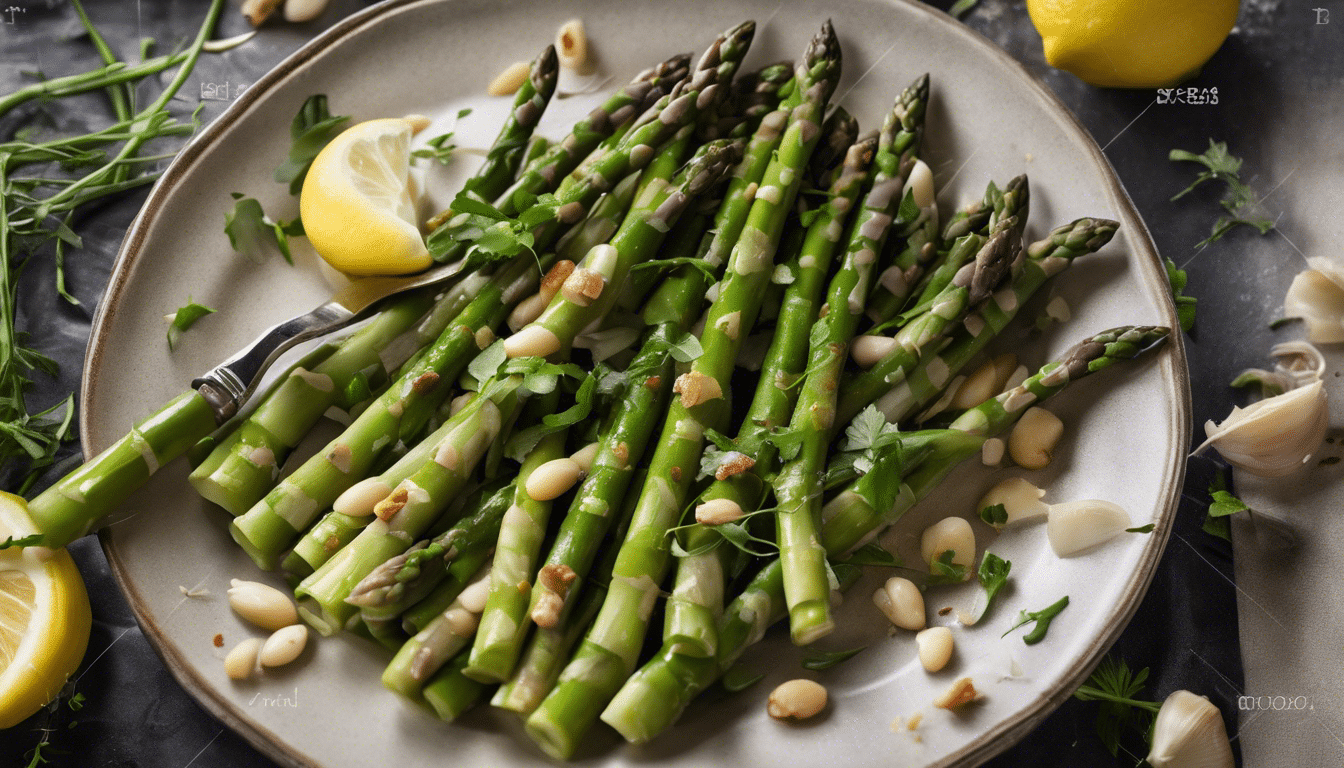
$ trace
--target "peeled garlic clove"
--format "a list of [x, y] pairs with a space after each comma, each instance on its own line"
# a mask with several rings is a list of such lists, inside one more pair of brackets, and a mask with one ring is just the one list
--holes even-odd
[[1029, 409], [1022, 415], [1010, 434], [1008, 441], [1009, 454], [1018, 465], [1033, 470], [1046, 468], [1052, 459], [1054, 449], [1063, 434], [1064, 427], [1062, 421], [1052, 413], [1037, 405]]
[[231, 608], [242, 618], [264, 629], [276, 630], [298, 623], [297, 611], [290, 597], [276, 588], [258, 582], [233, 579], [227, 594]]
[[948, 517], [931, 526], [924, 531], [921, 538], [921, 556], [925, 563], [930, 565], [950, 549], [953, 553], [951, 563], [966, 567], [968, 578], [974, 561], [976, 549], [974, 533], [968, 521], [958, 517]]
[[1196, 450], [1196, 454], [1211, 444], [1232, 465], [1256, 475], [1266, 477], [1281, 477], [1299, 470], [1309, 461], [1324, 439], [1329, 424], [1329, 405], [1323, 382], [1317, 381], [1306, 386], [1253, 403], [1245, 408], [1235, 407], [1230, 415], [1220, 423], [1206, 422], [1205, 429], [1208, 440]]
[[900, 628], [912, 630], [922, 630], [926, 626], [925, 603], [919, 589], [910, 581], [901, 577], [890, 577], [881, 588], [875, 591], [872, 598], [874, 603], [893, 624]]
[[1284, 304], [1285, 317], [1301, 317], [1306, 325], [1309, 340], [1316, 343], [1334, 343], [1344, 341], [1344, 274], [1326, 259], [1317, 257], [1308, 259], [1309, 268], [1295, 277], [1285, 297]]
[[1166, 698], [1157, 714], [1153, 732], [1152, 747], [1146, 761], [1154, 768], [1233, 768], [1234, 761], [1229, 739], [1219, 710], [1205, 697], [1179, 689]]
[[915, 638], [917, 647], [918, 657], [924, 668], [931, 673], [935, 673], [943, 669], [950, 660], [954, 649], [954, 639], [951, 631], [948, 627], [940, 626], [925, 629], [919, 632]]
[[1053, 549], [1058, 556], [1065, 557], [1079, 553], [1105, 542], [1132, 526], [1128, 513], [1118, 505], [1104, 500], [1084, 500], [1050, 505], [1048, 510], [1047, 534]]
[[977, 506], [977, 512], [982, 513], [986, 508], [1002, 504], [1007, 517], [1003, 523], [990, 522], [995, 528], [1046, 515], [1050, 506], [1041, 501], [1045, 491], [1035, 486], [1024, 478], [1014, 477], [1005, 480], [993, 487], [982, 497]]

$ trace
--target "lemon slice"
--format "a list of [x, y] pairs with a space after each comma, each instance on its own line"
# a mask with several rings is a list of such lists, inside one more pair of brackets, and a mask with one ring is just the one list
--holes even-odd
[[337, 136], [316, 156], [304, 181], [299, 203], [305, 232], [320, 256], [336, 269], [349, 275], [406, 274], [425, 269], [432, 263], [418, 227], [410, 180], [410, 144], [412, 135], [428, 122], [424, 117], [379, 119], [358, 123]]
[[[40, 547], [0, 549], [0, 729], [10, 728], [28, 718], [55, 697], [82, 660], [90, 637], [91, 613], [85, 586], [73, 561], [66, 550], [54, 551]], [[22, 498], [0, 491], [0, 541], [22, 538], [37, 532]]]

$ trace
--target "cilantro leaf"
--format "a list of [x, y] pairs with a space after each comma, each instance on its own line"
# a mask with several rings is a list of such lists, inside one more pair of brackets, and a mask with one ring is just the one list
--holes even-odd
[[344, 127], [350, 116], [332, 116], [329, 112], [326, 95], [317, 93], [306, 100], [291, 123], [291, 134], [292, 142], [288, 159], [275, 170], [273, 177], [276, 182], [289, 185], [289, 192], [296, 197], [300, 193], [304, 180], [314, 158]]
[[189, 299], [186, 305], [178, 309], [172, 317], [167, 332], [167, 339], [170, 350], [174, 347], [183, 331], [187, 331], [197, 320], [217, 310], [195, 303]]

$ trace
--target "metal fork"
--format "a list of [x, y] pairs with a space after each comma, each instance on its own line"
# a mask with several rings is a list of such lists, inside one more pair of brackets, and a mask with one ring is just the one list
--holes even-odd
[[192, 387], [197, 389], [212, 409], [217, 423], [221, 425], [233, 417], [255, 389], [262, 375], [284, 351], [298, 343], [337, 331], [372, 315], [384, 300], [407, 291], [446, 282], [463, 271], [464, 260], [435, 267], [412, 276], [352, 278], [348, 285], [333, 295], [329, 301], [306, 313], [281, 322], [267, 329], [249, 345], [192, 382]]

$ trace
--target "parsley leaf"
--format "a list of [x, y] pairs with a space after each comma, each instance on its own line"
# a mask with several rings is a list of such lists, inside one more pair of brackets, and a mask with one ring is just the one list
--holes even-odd
[[1206, 181], [1220, 181], [1226, 186], [1220, 202], [1227, 215], [1220, 216], [1214, 223], [1210, 236], [1195, 247], [1200, 248], [1219, 239], [1238, 225], [1254, 226], [1263, 236], [1275, 227], [1275, 223], [1261, 203], [1261, 199], [1250, 186], [1241, 180], [1239, 174], [1243, 161], [1229, 153], [1225, 142], [1216, 142], [1210, 139], [1208, 150], [1199, 156], [1186, 150], [1174, 149], [1169, 152], [1169, 160], [1176, 162], [1193, 162], [1204, 166], [1207, 170], [1201, 171], [1189, 186], [1171, 198], [1173, 202], [1188, 194]]
[[1187, 280], [1186, 272], [1177, 268], [1176, 264], [1170, 259], [1165, 259], [1165, 265], [1174, 303], [1176, 307], [1180, 326], [1183, 331], [1188, 332], [1192, 329], [1195, 321], [1197, 298], [1183, 295], [1183, 293]]
[[256, 263], [262, 263], [273, 254], [278, 252], [290, 265], [294, 264], [288, 244], [288, 236], [302, 233], [301, 224], [297, 219], [293, 222], [277, 222], [268, 217], [257, 200], [238, 193], [231, 193], [236, 202], [233, 210], [225, 214], [225, 232], [233, 249]]
[[977, 573], [978, 580], [986, 592], [986, 606], [981, 615], [987, 613], [996, 596], [1006, 583], [1011, 569], [1011, 561], [1005, 560], [990, 552], [985, 552]]
[[1051, 623], [1068, 605], [1069, 599], [1067, 594], [1054, 604], [1035, 612], [1021, 611], [1018, 617], [1018, 621], [1002, 635], [1005, 636], [1013, 631], [1029, 622], [1035, 622], [1033, 629], [1023, 637], [1024, 643], [1030, 645], [1038, 643], [1045, 638]]
[[275, 170], [273, 177], [276, 182], [289, 185], [289, 193], [296, 196], [301, 192], [304, 179], [313, 160], [322, 149], [344, 128], [350, 116], [332, 116], [328, 109], [326, 95], [317, 93], [306, 100], [291, 123], [291, 134], [292, 142], [288, 159]]
[[1074, 697], [1082, 701], [1101, 701], [1096, 722], [1096, 730], [1103, 744], [1112, 756], [1118, 756], [1123, 731], [1129, 727], [1142, 734], [1149, 734], [1160, 703], [1137, 699], [1143, 690], [1149, 671], [1146, 667], [1134, 674], [1124, 661], [1107, 656], [1082, 686], [1074, 693]]
[[187, 330], [198, 320], [206, 315], [214, 313], [216, 310], [196, 303], [189, 299], [186, 305], [178, 309], [172, 317], [167, 332], [167, 339], [170, 350], [174, 347], [183, 331]]

